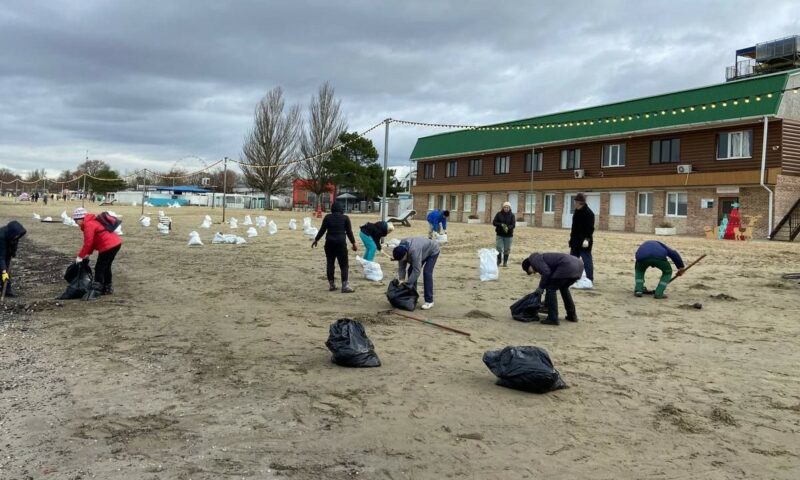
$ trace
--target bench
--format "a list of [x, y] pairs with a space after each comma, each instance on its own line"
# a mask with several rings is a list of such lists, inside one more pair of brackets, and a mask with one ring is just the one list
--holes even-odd
[[410, 221], [416, 214], [416, 210], [409, 210], [405, 215], [400, 218], [396, 217], [391, 217], [386, 220], [389, 222], [398, 223], [404, 226], [411, 227]]

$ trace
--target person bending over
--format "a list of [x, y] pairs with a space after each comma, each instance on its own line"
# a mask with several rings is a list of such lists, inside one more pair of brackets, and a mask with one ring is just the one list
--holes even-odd
[[427, 310], [434, 306], [433, 288], [433, 271], [440, 252], [439, 242], [421, 237], [412, 237], [403, 240], [392, 251], [393, 259], [399, 262], [398, 269], [398, 278], [416, 290], [418, 278], [421, 272], [423, 277], [424, 302], [421, 308]]
[[538, 287], [534, 293], [541, 295], [545, 291], [545, 304], [548, 310], [547, 318], [541, 321], [542, 324], [553, 325], [559, 325], [557, 292], [560, 292], [567, 313], [566, 320], [574, 322], [578, 321], [575, 305], [569, 289], [571, 285], [581, 278], [584, 268], [582, 260], [571, 255], [560, 253], [539, 253], [535, 252], [522, 262], [522, 269], [529, 275], [537, 272], [541, 277]]

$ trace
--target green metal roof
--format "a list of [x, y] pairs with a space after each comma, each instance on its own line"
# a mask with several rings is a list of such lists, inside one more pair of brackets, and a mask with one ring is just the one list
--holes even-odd
[[639, 131], [776, 114], [788, 78], [795, 70], [688, 90], [571, 111], [551, 114], [473, 129], [455, 131], [419, 138], [411, 155], [411, 160], [416, 160], [513, 148], [592, 137], [623, 134]]

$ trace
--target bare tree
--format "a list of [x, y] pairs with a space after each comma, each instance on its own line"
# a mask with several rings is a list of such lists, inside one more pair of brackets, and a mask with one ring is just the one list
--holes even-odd
[[320, 87], [316, 97], [312, 97], [309, 107], [307, 125], [304, 129], [301, 141], [301, 153], [306, 160], [302, 162], [300, 170], [311, 192], [315, 193], [318, 203], [323, 192], [327, 191], [327, 187], [331, 180], [332, 175], [325, 164], [330, 158], [330, 150], [339, 143], [339, 136], [347, 130], [347, 124], [340, 111], [340, 101], [335, 99], [333, 86], [326, 82]]
[[271, 209], [270, 197], [273, 192], [281, 190], [288, 186], [293, 168], [290, 162], [296, 157], [298, 144], [300, 137], [300, 107], [296, 105], [291, 106], [284, 112], [285, 104], [282, 88], [276, 86], [263, 98], [255, 108], [253, 129], [245, 136], [241, 169], [246, 182], [250, 187], [265, 192], [265, 209]]

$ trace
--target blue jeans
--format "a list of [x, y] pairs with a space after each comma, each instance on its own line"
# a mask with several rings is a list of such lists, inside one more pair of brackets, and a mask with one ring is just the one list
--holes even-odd
[[365, 249], [364, 259], [372, 262], [374, 258], [377, 251], [377, 247], [372, 237], [360, 231], [359, 236], [361, 240], [364, 245]]
[[[427, 303], [433, 303], [433, 271], [438, 258], [439, 254], [435, 254], [422, 261], [423, 267], [422, 275], [423, 277], [424, 301]], [[412, 272], [409, 266], [408, 275]], [[412, 287], [416, 290], [416, 284], [412, 285]]]
[[587, 278], [593, 282], [594, 282], [593, 275], [593, 266], [592, 253], [590, 249], [586, 249], [581, 247], [582, 248], [570, 248], [570, 255], [577, 257], [582, 259]]

